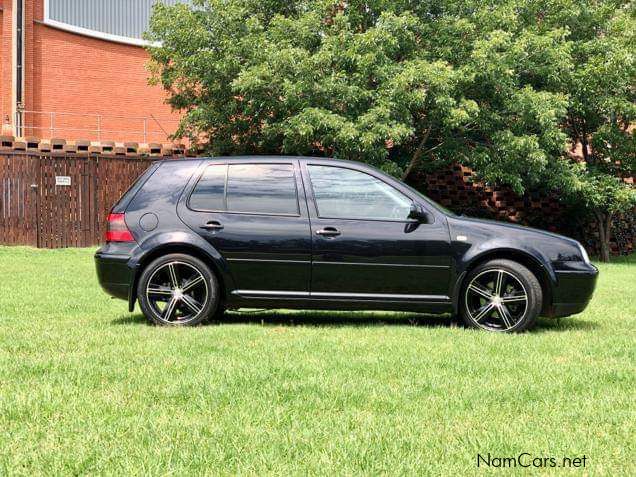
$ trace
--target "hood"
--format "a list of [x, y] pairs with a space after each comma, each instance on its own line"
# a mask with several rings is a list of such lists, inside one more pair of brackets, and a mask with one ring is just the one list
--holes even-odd
[[515, 224], [490, 220], [457, 216], [448, 218], [451, 243], [458, 244], [462, 243], [480, 248], [516, 248], [540, 254], [550, 261], [560, 261], [583, 260], [581, 246], [578, 241], [558, 234], [538, 229]]
[[527, 226], [512, 223], [493, 220], [473, 218], [462, 216], [458, 216], [457, 219], [466, 222], [474, 224], [482, 224], [495, 230], [498, 229], [504, 229], [513, 233], [539, 235], [554, 238], [552, 239], [561, 240], [577, 245], [579, 242], [574, 239], [559, 234], [544, 230]]

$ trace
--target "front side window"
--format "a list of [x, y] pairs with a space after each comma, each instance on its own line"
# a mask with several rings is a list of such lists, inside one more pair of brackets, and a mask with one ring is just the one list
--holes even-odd
[[332, 218], [382, 220], [406, 220], [409, 214], [412, 202], [410, 199], [394, 188], [382, 181], [366, 173], [342, 167], [309, 165], [308, 168], [319, 217]]
[[221, 164], [208, 166], [196, 186], [190, 197], [189, 206], [196, 210], [237, 212], [246, 213], [288, 215], [298, 215], [299, 211], [294, 170], [292, 164], [234, 164], [226, 165]]

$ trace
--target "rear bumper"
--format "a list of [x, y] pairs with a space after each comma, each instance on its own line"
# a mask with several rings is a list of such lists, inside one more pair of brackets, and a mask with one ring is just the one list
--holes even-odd
[[129, 267], [128, 262], [131, 256], [105, 253], [100, 250], [95, 254], [95, 261], [98, 280], [104, 291], [111, 296], [120, 299], [129, 300], [132, 285], [134, 276], [134, 270]]
[[552, 304], [547, 311], [547, 316], [556, 317], [562, 317], [580, 313], [586, 308], [592, 297], [595, 289], [598, 276], [598, 269], [592, 265], [585, 264], [579, 266], [577, 270], [555, 270], [555, 274], [557, 279], [557, 284], [553, 289]]
[[587, 306], [590, 301], [582, 303], [557, 303], [553, 304], [548, 313], [548, 316], [554, 318], [561, 317], [565, 317], [576, 314], [581, 313]]

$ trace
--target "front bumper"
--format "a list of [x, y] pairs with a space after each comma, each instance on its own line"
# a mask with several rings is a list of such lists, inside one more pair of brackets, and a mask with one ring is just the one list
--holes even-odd
[[129, 300], [134, 277], [134, 270], [128, 266], [128, 262], [131, 256], [105, 252], [100, 249], [95, 255], [95, 261], [98, 280], [104, 291], [111, 296], [120, 299]]
[[548, 308], [547, 316], [556, 317], [562, 317], [580, 313], [586, 308], [592, 297], [595, 289], [598, 276], [598, 270], [595, 266], [581, 262], [575, 262], [564, 269], [556, 269], [555, 274], [557, 279], [557, 283], [553, 290], [552, 301], [552, 305]]

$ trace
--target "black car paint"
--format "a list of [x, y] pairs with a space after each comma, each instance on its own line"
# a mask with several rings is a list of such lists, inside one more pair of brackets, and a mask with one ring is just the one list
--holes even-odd
[[[408, 310], [428, 312], [457, 312], [462, 280], [472, 266], [489, 258], [511, 257], [521, 260], [540, 276], [547, 298], [544, 315], [564, 316], [582, 311], [590, 300], [598, 272], [594, 266], [583, 261], [578, 242], [566, 237], [512, 224], [459, 217], [447, 212], [409, 187], [369, 166], [355, 162], [313, 158], [251, 156], [163, 161], [150, 168], [114, 208], [113, 212], [125, 213], [125, 221], [137, 243], [106, 243], [96, 254], [98, 278], [104, 289], [113, 296], [128, 300], [131, 312], [136, 298], [136, 282], [142, 268], [152, 259], [165, 253], [180, 251], [192, 253], [205, 259], [217, 274], [223, 286], [223, 300], [226, 307]], [[290, 163], [294, 165], [299, 205], [298, 216], [196, 211], [189, 207], [188, 199], [205, 167], [212, 163]], [[421, 206], [430, 218], [426, 224], [412, 220], [388, 221], [322, 218], [318, 216], [306, 168], [308, 164], [329, 165], [360, 170], [389, 184]], [[336, 237], [317, 235], [317, 230], [335, 227], [342, 234]], [[221, 224], [222, 230], [202, 228], [210, 223]]]
[[[311, 248], [310, 231], [303, 188], [299, 178], [298, 165], [294, 164], [299, 206], [297, 215], [196, 211], [189, 207], [188, 198], [206, 164], [204, 163], [187, 188], [187, 193], [182, 196], [177, 207], [177, 214], [185, 224], [204, 238], [214, 250], [218, 250], [230, 269], [234, 288], [225, 292], [230, 296], [245, 295], [245, 291], [251, 291], [252, 296], [265, 289], [277, 293], [287, 292], [292, 293], [309, 292], [311, 265]], [[289, 160], [271, 159], [257, 161], [229, 159], [223, 162], [234, 163], [289, 163]], [[200, 228], [211, 222], [222, 224], [222, 230]]]

